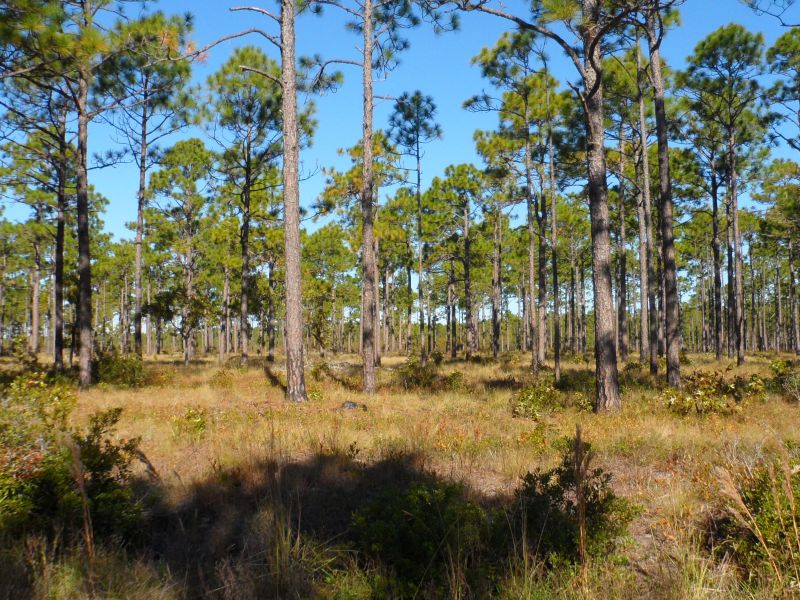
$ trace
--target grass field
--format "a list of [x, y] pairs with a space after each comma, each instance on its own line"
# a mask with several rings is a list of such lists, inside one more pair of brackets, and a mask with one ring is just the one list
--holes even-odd
[[[527, 418], [513, 415], [510, 401], [533, 382], [524, 355], [508, 355], [498, 362], [444, 362], [425, 388], [412, 387], [403, 357], [384, 357], [377, 396], [361, 395], [358, 356], [338, 356], [306, 368], [310, 402], [298, 405], [283, 401], [281, 360], [267, 366], [256, 358], [248, 368], [220, 366], [211, 358], [185, 367], [164, 358], [144, 363], [146, 385], [135, 389], [102, 384], [79, 394], [73, 420], [83, 424], [97, 409], [124, 408], [116, 436], [140, 438], [141, 457], [134, 466], [137, 494], [146, 500], [141, 540], [101, 539], [91, 568], [86, 566], [80, 543], [40, 535], [5, 543], [5, 597], [77, 598], [87, 596], [129, 598], [377, 598], [394, 594], [411, 597], [588, 598], [689, 598], [772, 597], [777, 594], [768, 574], [748, 583], [733, 560], [713, 550], [713, 524], [727, 506], [722, 473], [740, 473], [785, 445], [800, 444], [799, 407], [771, 388], [721, 414], [679, 416], [667, 408], [667, 394], [636, 363], [622, 370], [623, 411], [615, 415], [596, 415], [589, 411], [594, 375], [586, 361], [566, 362], [557, 404]], [[580, 567], [527, 554], [510, 524], [504, 544], [513, 549], [501, 568], [458, 553], [446, 556], [436, 582], [433, 567], [423, 571], [415, 589], [390, 587], [391, 566], [364, 554], [351, 542], [353, 517], [385, 489], [404, 491], [419, 483], [461, 485], [465, 499], [488, 513], [511, 503], [525, 473], [555, 467], [572, 446], [577, 424], [592, 450], [592, 465], [611, 475], [613, 494], [630, 502], [633, 519], [613, 552]], [[773, 356], [748, 357], [745, 367], [733, 370], [707, 356], [690, 355], [683, 373], [722, 371], [727, 380], [757, 376], [769, 383]], [[791, 596], [790, 584], [779, 592]]]

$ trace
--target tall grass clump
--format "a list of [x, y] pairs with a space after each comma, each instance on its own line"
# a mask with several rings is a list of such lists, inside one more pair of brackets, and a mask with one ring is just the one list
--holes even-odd
[[781, 444], [776, 455], [764, 461], [754, 469], [722, 469], [719, 473], [720, 489], [726, 501], [725, 506], [726, 515], [717, 526], [718, 530], [716, 543], [720, 549], [731, 554], [741, 568], [747, 582], [771, 582], [777, 595], [791, 596], [800, 592], [800, 457]]

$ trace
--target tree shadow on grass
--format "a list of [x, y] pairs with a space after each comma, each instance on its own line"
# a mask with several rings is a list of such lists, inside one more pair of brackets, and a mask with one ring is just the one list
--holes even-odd
[[594, 371], [589, 368], [567, 368], [562, 371], [560, 380], [557, 386], [558, 389], [565, 392], [580, 392], [593, 395], [594, 393], [596, 384]]
[[[346, 454], [316, 454], [304, 461], [282, 463], [276, 460], [267, 460], [217, 471], [206, 480], [190, 486], [183, 500], [175, 504], [159, 500], [148, 512], [139, 547], [143, 555], [167, 568], [173, 579], [189, 598], [222, 597], [314, 597], [314, 582], [308, 578], [315, 568], [314, 564], [273, 564], [282, 554], [293, 555], [301, 563], [305, 560], [296, 544], [303, 539], [307, 549], [339, 549], [339, 556], [347, 555], [352, 559], [354, 515], [365, 507], [388, 497], [400, 497], [414, 486], [440, 486], [444, 481], [425, 468], [423, 458], [413, 454], [401, 454], [366, 465]], [[258, 590], [244, 591], [241, 572], [254, 563], [261, 563], [254, 584]], [[497, 497], [487, 497], [464, 491], [477, 505], [489, 508], [506, 501]], [[148, 492], [147, 485], [141, 482], [140, 491]], [[289, 575], [298, 566], [303, 572]], [[401, 509], [397, 517], [402, 520], [405, 512]]]

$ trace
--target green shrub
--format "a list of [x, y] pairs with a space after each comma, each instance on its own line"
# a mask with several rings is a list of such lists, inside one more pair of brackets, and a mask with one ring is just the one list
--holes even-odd
[[50, 384], [45, 376], [40, 374], [26, 374], [18, 378], [5, 390], [0, 407], [0, 532], [18, 534], [32, 531], [49, 533], [60, 527], [72, 532], [82, 521], [83, 495], [79, 487], [78, 472], [88, 501], [94, 531], [101, 534], [130, 531], [141, 511], [128, 486], [131, 462], [138, 451], [138, 439], [115, 441], [111, 435], [121, 416], [121, 409], [113, 409], [92, 415], [85, 429], [70, 428], [66, 422], [75, 405], [75, 396], [71, 389], [62, 383]]
[[466, 383], [464, 377], [464, 373], [460, 371], [453, 371], [443, 378], [443, 387], [446, 391], [455, 392], [462, 392], [466, 390]]
[[427, 361], [423, 367], [420, 363], [419, 357], [411, 355], [397, 371], [397, 375], [399, 383], [404, 389], [412, 389], [419, 388], [431, 390], [435, 388], [439, 378], [438, 367], [431, 361]]
[[563, 407], [559, 400], [559, 393], [555, 388], [549, 378], [540, 377], [531, 385], [524, 388], [510, 400], [512, 416], [526, 418], [539, 419], [546, 415]]
[[[449, 570], [456, 564], [467, 569], [476, 562], [487, 527], [487, 516], [480, 507], [464, 498], [463, 487], [450, 483], [418, 483], [399, 493], [395, 490], [385, 492], [353, 515], [353, 525], [357, 546], [366, 558], [379, 561], [390, 570], [397, 582], [399, 597], [409, 596], [416, 590], [426, 588], [441, 589]], [[421, 595], [425, 597], [435, 596], [435, 591]]]
[[215, 371], [209, 379], [208, 385], [212, 388], [222, 390], [228, 390], [232, 388], [234, 383], [234, 378], [231, 369], [223, 367]]
[[763, 402], [766, 400], [767, 384], [758, 374], [752, 374], [748, 379], [740, 376], [736, 376], [733, 382], [733, 386], [731, 392], [737, 403], [742, 402], [747, 400]]
[[443, 355], [439, 350], [435, 350], [431, 353], [430, 357], [435, 365], [438, 367], [442, 364], [444, 356]]
[[662, 394], [662, 400], [669, 411], [681, 416], [687, 416], [691, 414], [703, 415], [712, 414], [728, 415], [737, 411], [737, 403], [746, 398], [740, 395], [737, 399], [737, 389], [735, 383], [727, 383], [722, 372], [717, 371], [713, 372], [698, 372], [685, 376], [683, 389], [667, 388]]
[[581, 442], [580, 458], [576, 459], [575, 439], [571, 447], [565, 454], [559, 466], [545, 471], [537, 470], [524, 476], [520, 488], [516, 491], [515, 521], [525, 534], [526, 540], [531, 551], [552, 563], [577, 561], [580, 557], [581, 510], [579, 510], [579, 490], [583, 499], [584, 529], [587, 555], [591, 557], [605, 556], [613, 552], [619, 540], [636, 514], [634, 507], [627, 501], [616, 496], [610, 486], [611, 475], [600, 469], [589, 469], [592, 454], [590, 446]]
[[789, 375], [786, 376], [782, 384], [782, 390], [785, 396], [790, 400], [796, 403], [800, 403], [800, 372], [796, 371], [792, 371]]
[[766, 460], [759, 467], [742, 469], [739, 475], [735, 477], [728, 471], [723, 471], [720, 481], [723, 494], [727, 501], [727, 516], [715, 525], [717, 548], [731, 554], [744, 570], [748, 579], [761, 578], [774, 581], [783, 591], [800, 589], [800, 535], [798, 528], [800, 517], [800, 461], [783, 447], [779, 457]]
[[185, 436], [193, 439], [197, 439], [201, 437], [206, 433], [208, 426], [208, 415], [206, 409], [200, 407], [188, 406], [183, 415], [174, 415], [171, 420], [173, 434], [176, 438]]
[[795, 367], [790, 361], [778, 359], [769, 364], [774, 376], [772, 380], [772, 388], [783, 395], [788, 399], [800, 404], [800, 370]]
[[100, 383], [102, 383], [124, 387], [142, 387], [145, 383], [145, 377], [142, 359], [134, 355], [120, 355], [113, 353], [98, 356], [94, 364], [96, 372], [96, 380]]
[[770, 363], [769, 367], [773, 373], [775, 381], [778, 385], [780, 387], [784, 378], [792, 372], [792, 366], [791, 362], [783, 359], [776, 359]]

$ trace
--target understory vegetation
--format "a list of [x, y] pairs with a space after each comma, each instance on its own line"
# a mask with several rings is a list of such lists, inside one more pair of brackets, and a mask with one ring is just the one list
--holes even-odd
[[[400, 357], [384, 357], [375, 398], [357, 393], [357, 359], [342, 356], [310, 367], [310, 404], [284, 403], [282, 361], [233, 368], [199, 360], [187, 367], [165, 360], [143, 362], [135, 369], [108, 367], [120, 379], [79, 393], [73, 381], [9, 359], [3, 363], [0, 414], [0, 593], [7, 598], [587, 598], [749, 598], [794, 597], [800, 584], [800, 448], [793, 383], [800, 366], [789, 357], [756, 357], [734, 373], [705, 355], [691, 355], [683, 390], [658, 390], [642, 365], [631, 363], [623, 370], [624, 410], [618, 415], [597, 415], [588, 410], [593, 374], [583, 362], [568, 362], [558, 387], [547, 370], [533, 377], [522, 354], [508, 354], [498, 362], [430, 361], [424, 369]], [[273, 384], [263, 385], [265, 368]]]

